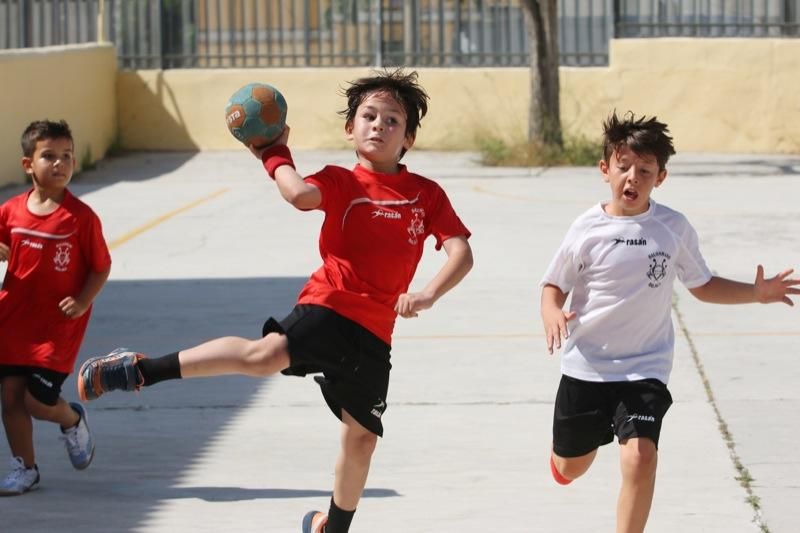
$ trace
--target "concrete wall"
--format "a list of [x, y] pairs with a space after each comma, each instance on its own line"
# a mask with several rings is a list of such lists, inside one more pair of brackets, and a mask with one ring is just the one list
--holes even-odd
[[[27, 123], [38, 118], [67, 119], [76, 137], [77, 159], [100, 158], [116, 139], [124, 148], [138, 150], [206, 150], [239, 148], [224, 126], [223, 111], [227, 99], [238, 87], [253, 81], [269, 82], [281, 89], [289, 103], [288, 121], [292, 128], [291, 145], [298, 148], [346, 148], [340, 111], [346, 103], [340, 92], [350, 80], [368, 74], [370, 69], [215, 69], [117, 72], [114, 50], [110, 45], [80, 45], [0, 52], [0, 74], [4, 83], [0, 110], [4, 127], [0, 131], [0, 184], [22, 181], [18, 138]], [[612, 109], [656, 115], [670, 124], [678, 151], [800, 153], [800, 39], [676, 39], [613, 40], [609, 68], [561, 68], [561, 101], [563, 126], [569, 133], [596, 136], [602, 121]], [[432, 98], [429, 115], [423, 120], [416, 147], [426, 149], [475, 149], [477, 138], [491, 136], [511, 141], [525, 139], [528, 110], [529, 72], [527, 68], [502, 69], [419, 69], [421, 81]]]
[[0, 51], [0, 77], [2, 81], [2, 97], [0, 101], [0, 116], [2, 120], [0, 131], [0, 186], [11, 183], [22, 183], [25, 179], [20, 162], [22, 156], [19, 142], [22, 132], [31, 121], [43, 119], [57, 120], [64, 119], [70, 124], [75, 140], [75, 153], [79, 166], [84, 161], [101, 159], [114, 139], [117, 129], [116, 124], [117, 106], [116, 80], [117, 72], [115, 51], [112, 45], [97, 45], [91, 44], [4, 51]]
[[[561, 68], [561, 100], [563, 125], [568, 132], [596, 137], [602, 121], [612, 109], [656, 115], [670, 124], [679, 151], [756, 152], [800, 152], [800, 39], [674, 39], [613, 40], [609, 68]], [[137, 71], [119, 73], [120, 133], [124, 147], [149, 150], [230, 149], [239, 146], [223, 125], [223, 109], [229, 95], [245, 84], [256, 80], [273, 84], [285, 94], [289, 105], [288, 121], [292, 128], [291, 145], [298, 148], [333, 148], [345, 146], [342, 120], [336, 113], [346, 102], [338, 93], [347, 81], [368, 73], [369, 69], [270, 69]], [[419, 69], [421, 81], [432, 98], [430, 112], [418, 134], [417, 147], [425, 149], [474, 149], [479, 136], [495, 136], [510, 140], [523, 139], [526, 134], [529, 74], [528, 68], [502, 69]]]

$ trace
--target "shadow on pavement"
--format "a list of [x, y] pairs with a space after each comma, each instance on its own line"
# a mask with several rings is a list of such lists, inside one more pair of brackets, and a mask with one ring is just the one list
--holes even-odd
[[[54, 523], [64, 522], [66, 531], [100, 532], [136, 530], [162, 500], [196, 498], [212, 502], [288, 498], [328, 497], [330, 490], [273, 488], [267, 475], [261, 488], [210, 486], [180, 488], [181, 479], [227, 429], [236, 416], [249, 406], [257, 392], [270, 388], [272, 378], [262, 379], [239, 376], [223, 376], [162, 383], [137, 393], [112, 392], [87, 405], [88, 419], [96, 440], [95, 460], [89, 469], [79, 472], [72, 470], [54, 424], [36, 422], [34, 430], [37, 456], [42, 478], [39, 491], [21, 497], [0, 498], [0, 531], [51, 531]], [[109, 281], [95, 304], [94, 314], [76, 367], [89, 356], [105, 353], [120, 345], [155, 356], [169, 353], [216, 337], [229, 335], [256, 338], [266, 317], [282, 318], [289, 313], [306, 278], [277, 278]], [[64, 384], [63, 397], [69, 401], [77, 401], [74, 374]], [[374, 488], [366, 490], [365, 497], [381, 498], [399, 495], [394, 490]], [[229, 482], [235, 486], [238, 477], [232, 471]], [[8, 448], [3, 444], [1, 457], [8, 457]]]

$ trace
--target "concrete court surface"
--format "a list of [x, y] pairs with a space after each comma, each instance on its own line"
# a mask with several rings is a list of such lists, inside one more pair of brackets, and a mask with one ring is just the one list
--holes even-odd
[[[559, 375], [558, 357], [546, 356], [538, 312], [538, 281], [573, 217], [610, 194], [595, 169], [481, 169], [473, 154], [409, 152], [409, 169], [439, 180], [472, 233], [476, 266], [464, 282], [418, 319], [398, 321], [386, 426], [352, 532], [428, 532], [613, 532], [619, 476], [617, 444], [603, 447], [588, 475], [566, 488], [554, 484], [547, 467], [552, 406]], [[42, 479], [40, 490], [21, 497], [0, 499], [0, 532], [298, 532], [302, 515], [311, 508], [327, 509], [338, 442], [338, 426], [311, 379], [222, 377], [166, 383], [135, 394], [112, 393], [87, 406], [98, 446], [94, 462], [87, 471], [72, 471], [54, 425], [36, 423], [36, 444]], [[157, 356], [221, 335], [257, 336], [266, 316], [287, 314], [304, 279], [318, 266], [317, 236], [321, 213], [299, 213], [283, 202], [255, 159], [243, 152], [131, 154], [101, 162], [98, 169], [81, 174], [70, 187], [100, 214], [114, 260], [112, 275], [97, 303], [79, 360], [123, 345]], [[800, 461], [795, 450], [800, 437], [796, 414], [800, 408], [800, 309], [781, 305], [717, 306], [698, 302], [680, 286], [675, 296], [677, 346], [670, 388], [675, 401], [663, 428], [656, 495], [647, 531], [654, 533], [794, 533], [800, 522]], [[800, 157], [684, 155], [670, 163], [671, 174], [654, 198], [685, 213], [697, 228], [707, 261], [719, 275], [751, 281], [758, 261], [771, 273], [800, 263], [798, 200], [800, 196]], [[327, 163], [354, 164], [350, 152], [297, 152], [299, 170], [307, 174]], [[430, 247], [420, 266], [414, 286], [421, 287], [440, 266], [445, 255]], [[752, 476], [750, 495], [737, 479], [736, 461]], [[74, 378], [65, 383], [65, 398], [76, 399]], [[3, 200], [24, 188], [0, 189]]]

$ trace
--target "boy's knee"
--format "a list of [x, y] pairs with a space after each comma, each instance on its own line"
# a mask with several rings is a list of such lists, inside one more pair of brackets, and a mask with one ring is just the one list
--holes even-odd
[[370, 458], [376, 449], [378, 436], [370, 432], [364, 432], [357, 435], [349, 435], [345, 442], [345, 447], [348, 454], [357, 456], [363, 458]]
[[38, 419], [49, 419], [49, 413], [53, 410], [55, 406], [47, 405], [36, 398], [27, 390], [24, 396], [24, 408], [31, 417]]
[[654, 442], [648, 439], [632, 439], [622, 448], [622, 458], [623, 468], [633, 471], [640, 472], [648, 472], [655, 469], [657, 462], [657, 450]]
[[268, 336], [252, 341], [246, 360], [249, 375], [269, 376], [280, 370], [277, 359], [281, 353], [285, 352], [285, 347], [282, 346], [282, 339], [275, 335], [266, 335]]

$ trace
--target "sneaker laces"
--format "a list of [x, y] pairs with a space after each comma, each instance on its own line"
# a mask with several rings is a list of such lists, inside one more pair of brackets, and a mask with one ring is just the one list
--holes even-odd
[[[104, 389], [108, 391], [115, 390], [139, 390], [143, 383], [143, 379], [135, 364], [125, 364], [125, 358], [120, 358], [113, 362], [104, 364], [105, 368], [101, 368], [101, 373]], [[134, 362], [138, 359], [134, 355]], [[132, 371], [133, 376], [129, 375]]]
[[80, 444], [78, 441], [78, 428], [80, 421], [75, 426], [62, 431], [62, 434], [59, 438], [66, 443], [66, 445], [70, 453], [80, 450]]

